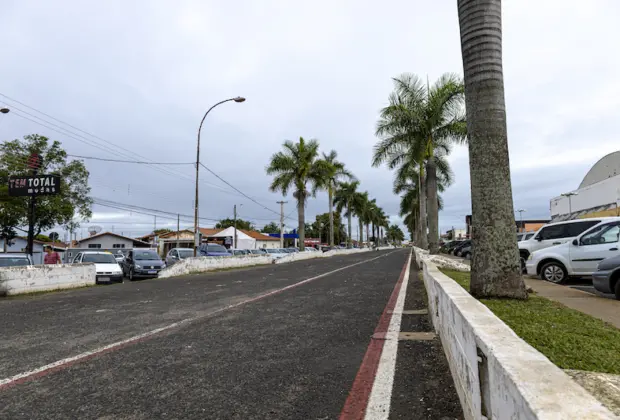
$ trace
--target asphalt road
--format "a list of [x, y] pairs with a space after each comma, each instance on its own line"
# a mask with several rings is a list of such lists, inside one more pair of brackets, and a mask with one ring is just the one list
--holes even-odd
[[[168, 279], [148, 280], [0, 301], [0, 418], [13, 419], [195, 419], [330, 419], [339, 417], [375, 329], [407, 260], [408, 251], [400, 250], [351, 255]], [[413, 418], [459, 417], [458, 403], [438, 340], [405, 348], [397, 363], [392, 418], [405, 418], [411, 413], [427, 413]], [[412, 328], [430, 328], [427, 322], [419, 319]], [[409, 292], [421, 296], [419, 281]], [[407, 374], [411, 369], [420, 374], [413, 378]]]

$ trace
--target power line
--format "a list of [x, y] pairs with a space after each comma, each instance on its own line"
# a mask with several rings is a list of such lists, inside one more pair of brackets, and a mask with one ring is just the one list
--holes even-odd
[[122, 163], [140, 164], [153, 165], [195, 165], [195, 162], [159, 162], [137, 161], [127, 160], [111, 159], [95, 157], [67, 154], [68, 157], [71, 157], [83, 159], [88, 159], [102, 161]]

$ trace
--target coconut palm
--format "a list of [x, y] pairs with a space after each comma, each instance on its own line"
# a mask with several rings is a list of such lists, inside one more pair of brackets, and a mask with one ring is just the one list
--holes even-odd
[[334, 204], [338, 213], [345, 215], [348, 219], [348, 239], [347, 246], [352, 247], [352, 216], [356, 208], [358, 208], [357, 203], [361, 197], [357, 189], [359, 185], [359, 181], [354, 181], [349, 183], [343, 182], [339, 183], [334, 194]]
[[[359, 243], [360, 241], [360, 247], [363, 242], [364, 234], [364, 226], [366, 223], [367, 217], [367, 208], [369, 204], [369, 199], [368, 192], [358, 192], [356, 198], [352, 203], [353, 211], [358, 219], [360, 234]], [[368, 230], [366, 230], [367, 236], [368, 241]]]
[[520, 270], [518, 247], [514, 240], [515, 225], [509, 163], [502, 63], [501, 0], [458, 0], [458, 9], [468, 118], [469, 146], [473, 232], [473, 256], [471, 264], [471, 277], [470, 292], [477, 297], [508, 297], [524, 299], [527, 294]]
[[402, 242], [405, 238], [404, 234], [398, 225], [394, 224], [387, 227], [386, 235], [388, 239], [389, 240], [393, 242]]
[[[466, 139], [466, 130], [464, 106], [464, 89], [460, 77], [446, 72], [431, 87], [413, 74], [404, 74], [394, 79], [395, 89], [389, 98], [389, 105], [382, 110], [376, 132], [381, 139], [375, 146], [373, 161], [373, 165], [377, 166], [388, 160], [395, 153], [408, 154], [418, 162], [420, 182], [427, 187], [420, 189], [419, 203], [420, 207], [420, 226], [426, 226], [426, 216], [428, 212], [429, 248], [431, 253], [437, 253], [439, 249], [438, 243], [439, 235], [437, 197], [437, 168], [433, 157], [438, 153], [449, 153], [450, 145], [454, 143], [464, 143]], [[426, 201], [428, 191], [428, 204]]]
[[323, 164], [318, 158], [319, 142], [314, 139], [307, 141], [301, 136], [297, 143], [288, 140], [283, 143], [283, 150], [272, 155], [269, 165], [266, 169], [267, 174], [275, 176], [270, 186], [271, 191], [281, 191], [285, 197], [289, 191], [293, 189], [293, 196], [297, 201], [299, 246], [300, 250], [304, 251], [305, 227], [305, 207], [308, 197], [315, 196], [317, 190], [321, 184], [326, 170]]
[[328, 154], [323, 153], [322, 156], [321, 162], [325, 169], [325, 173], [321, 185], [322, 188], [326, 189], [328, 193], [329, 211], [329, 242], [330, 246], [334, 246], [334, 238], [333, 201], [333, 194], [338, 182], [345, 179], [355, 180], [355, 178], [351, 172], [346, 169], [344, 163], [337, 160], [337, 152], [333, 150]]

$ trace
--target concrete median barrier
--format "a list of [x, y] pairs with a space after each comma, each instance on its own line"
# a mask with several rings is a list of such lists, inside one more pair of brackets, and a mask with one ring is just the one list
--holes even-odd
[[94, 264], [67, 264], [65, 265], [42, 265], [27, 267], [8, 267], [0, 269], [0, 296], [5, 296], [63, 289], [67, 289], [94, 285], [96, 281], [96, 270]]
[[163, 270], [159, 274], [159, 278], [164, 278], [190, 274], [195, 273], [212, 271], [230, 268], [239, 268], [260, 265], [272, 264], [273, 258], [269, 256], [251, 255], [243, 255], [245, 256], [223, 257], [197, 257], [187, 258]]
[[416, 261], [422, 270], [429, 301], [429, 310], [434, 328], [440, 337], [450, 368], [466, 419], [612, 419], [616, 417], [566, 374], [543, 355], [520, 338], [484, 305], [474, 298], [457, 283], [439, 271], [435, 264], [415, 249]]

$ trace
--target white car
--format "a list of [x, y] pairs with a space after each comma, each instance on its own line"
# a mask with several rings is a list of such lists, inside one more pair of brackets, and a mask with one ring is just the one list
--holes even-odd
[[96, 271], [96, 283], [104, 282], [123, 281], [123, 271], [112, 253], [103, 251], [82, 251], [77, 254], [72, 263], [94, 263]]
[[525, 270], [526, 262], [531, 254], [536, 251], [569, 242], [590, 228], [600, 223], [620, 220], [620, 217], [603, 217], [595, 218], [581, 219], [547, 224], [540, 228], [531, 239], [518, 242], [518, 246], [521, 259], [522, 268]]
[[268, 255], [274, 258], [278, 259], [286, 256], [289, 255], [288, 253], [280, 249], [273, 249], [267, 248], [269, 249], [265, 249]]
[[606, 220], [599, 223], [574, 239], [570, 242], [566, 242], [556, 246], [533, 252], [529, 257], [526, 263], [527, 274], [531, 276], [540, 276], [541, 279], [556, 283], [564, 283], [570, 277], [578, 277], [591, 276], [597, 269], [598, 264], [604, 259], [615, 256], [620, 255], [619, 237], [620, 233], [620, 218], [612, 218], [618, 220]]

